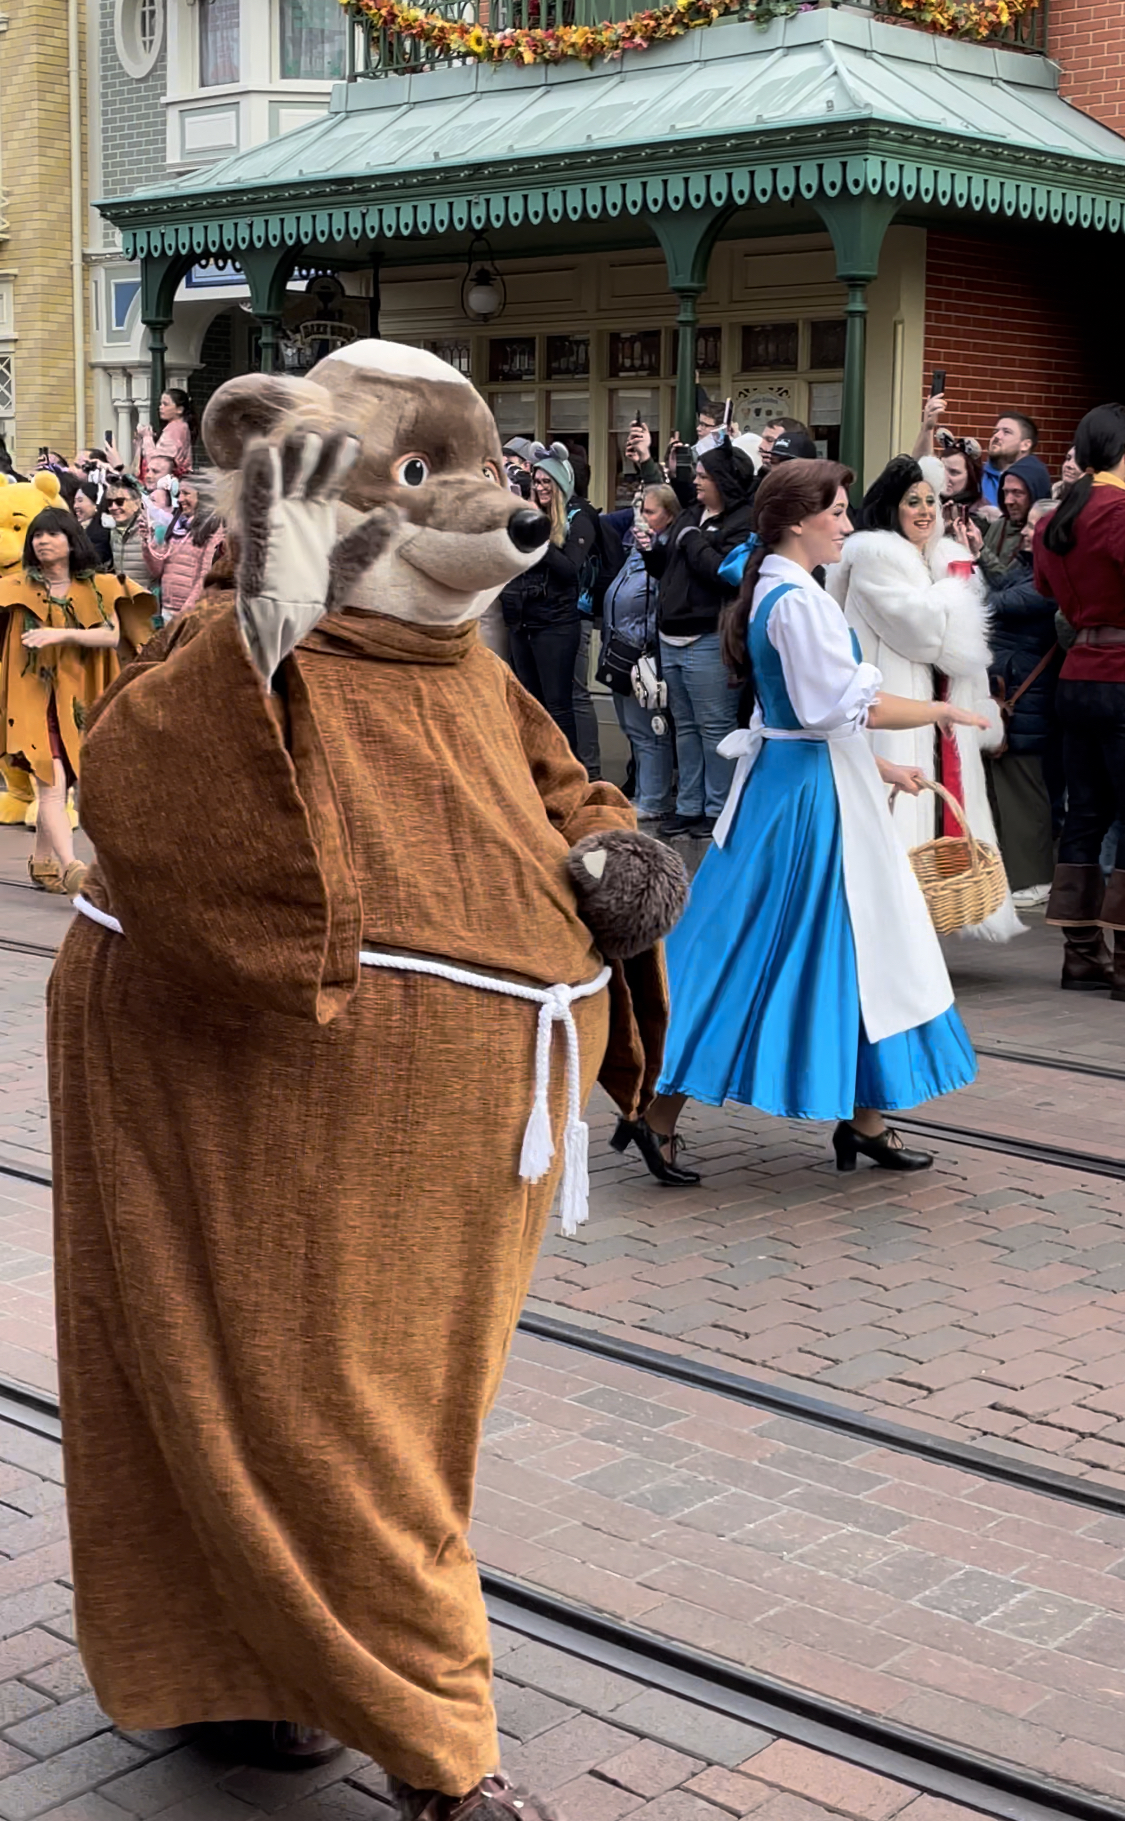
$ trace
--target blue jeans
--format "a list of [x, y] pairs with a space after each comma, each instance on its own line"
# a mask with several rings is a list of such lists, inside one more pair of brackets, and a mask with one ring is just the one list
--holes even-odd
[[574, 671], [573, 706], [576, 730], [576, 752], [591, 781], [601, 780], [600, 744], [596, 712], [587, 681], [592, 623], [590, 617], [580, 616], [580, 638]]
[[724, 805], [734, 771], [734, 763], [717, 755], [718, 742], [736, 728], [738, 692], [730, 687], [730, 679], [721, 657], [719, 634], [704, 634], [687, 646], [673, 646], [662, 637], [660, 646], [662, 667], [668, 688], [669, 706], [675, 725], [679, 779], [676, 809], [679, 815], [689, 817], [718, 817]]
[[633, 695], [624, 695], [614, 692], [613, 702], [619, 726], [629, 739], [635, 760], [636, 786], [633, 807], [637, 817], [653, 818], [672, 813], [673, 748], [670, 733], [656, 734], [652, 729], [652, 714], [643, 708]]

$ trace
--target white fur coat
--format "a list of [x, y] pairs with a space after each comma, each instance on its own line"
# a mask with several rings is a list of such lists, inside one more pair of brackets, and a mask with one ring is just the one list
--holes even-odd
[[[990, 717], [988, 732], [962, 726], [955, 730], [963, 781], [965, 812], [974, 835], [998, 846], [986, 788], [982, 751], [991, 751], [1003, 739], [999, 713], [988, 689], [988, 621], [980, 581], [950, 576], [949, 563], [966, 560], [962, 545], [938, 533], [923, 553], [894, 531], [865, 531], [848, 538], [840, 563], [829, 570], [826, 585], [858, 636], [864, 659], [880, 668], [887, 693], [919, 700], [935, 699], [934, 668], [950, 678], [949, 696], [958, 706]], [[871, 732], [875, 753], [893, 763], [917, 766], [934, 777], [936, 730], [929, 726], [913, 730]], [[927, 792], [918, 797], [898, 796], [894, 821], [908, 848], [934, 836], [933, 799]], [[1023, 930], [1010, 899], [972, 933], [1003, 941]]]

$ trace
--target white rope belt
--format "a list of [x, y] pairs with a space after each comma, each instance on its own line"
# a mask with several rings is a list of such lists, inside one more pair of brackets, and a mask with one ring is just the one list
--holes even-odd
[[763, 740], [829, 742], [853, 737], [861, 730], [858, 723], [847, 723], [829, 730], [775, 728], [763, 725], [758, 710], [748, 727], [736, 729], [719, 742], [717, 750], [721, 757], [736, 760], [735, 771], [724, 807], [713, 831], [713, 842], [720, 847], [724, 846], [734, 819], [742, 793], [760, 753]]
[[[539, 988], [482, 975], [446, 963], [361, 949], [359, 959], [361, 966], [430, 975], [457, 984], [528, 1001], [539, 1006], [536, 1042], [534, 1098], [521, 1149], [519, 1178], [536, 1184], [547, 1173], [555, 1153], [549, 1110], [552, 1027], [556, 1021], [562, 1023], [566, 1045], [566, 1079], [567, 1101], [559, 1210], [562, 1233], [569, 1238], [589, 1218], [588, 1127], [581, 1117], [581, 1080], [578, 1036], [571, 1007], [573, 1003], [602, 991], [611, 979], [611, 968], [605, 967], [592, 981], [576, 986], [561, 984]], [[93, 922], [118, 934], [125, 934], [119, 920], [78, 894], [73, 900], [75, 908]]]

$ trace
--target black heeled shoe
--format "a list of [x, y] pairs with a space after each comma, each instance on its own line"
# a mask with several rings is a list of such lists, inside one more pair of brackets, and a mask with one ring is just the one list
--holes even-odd
[[870, 1158], [878, 1167], [894, 1171], [909, 1172], [925, 1170], [933, 1164], [933, 1154], [906, 1148], [896, 1130], [888, 1126], [876, 1136], [870, 1137], [860, 1133], [850, 1121], [840, 1121], [834, 1131], [832, 1142], [836, 1157], [836, 1166], [839, 1171], [855, 1171], [857, 1155], [861, 1153]]
[[[610, 1142], [611, 1149], [623, 1154], [631, 1143], [636, 1145], [651, 1175], [665, 1186], [691, 1186], [699, 1183], [700, 1177], [698, 1173], [678, 1166], [664, 1157], [659, 1136], [643, 1118], [632, 1122], [621, 1116]], [[672, 1146], [674, 1160], [676, 1140], [673, 1135]]]

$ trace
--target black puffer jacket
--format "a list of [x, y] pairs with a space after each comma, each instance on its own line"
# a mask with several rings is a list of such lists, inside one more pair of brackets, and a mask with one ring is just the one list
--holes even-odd
[[724, 505], [721, 512], [701, 525], [704, 509], [698, 501], [675, 520], [664, 542], [645, 554], [645, 564], [650, 573], [660, 578], [659, 623], [661, 632], [674, 637], [689, 637], [715, 632], [722, 607], [737, 591], [718, 576], [721, 563], [753, 530], [752, 499], [755, 481], [754, 467], [744, 453], [727, 442], [701, 456], [702, 466], [718, 487]]
[[593, 508], [585, 501], [572, 502], [572, 514], [565, 543], [560, 547], [549, 544], [545, 554], [530, 570], [515, 578], [503, 589], [500, 599], [506, 625], [533, 630], [577, 619], [581, 570], [597, 541], [598, 525]]
[[[1020, 550], [1002, 584], [990, 590], [988, 604], [991, 620], [989, 639], [992, 654], [989, 672], [993, 696], [1009, 701], [1042, 658], [1056, 644], [1055, 601], [1039, 593], [1033, 580], [1031, 552]], [[1008, 748], [1013, 754], [1028, 755], [1044, 753], [1052, 721], [1055, 690], [1063, 656], [1059, 651], [1042, 673], [1019, 698], [1008, 724]]]

